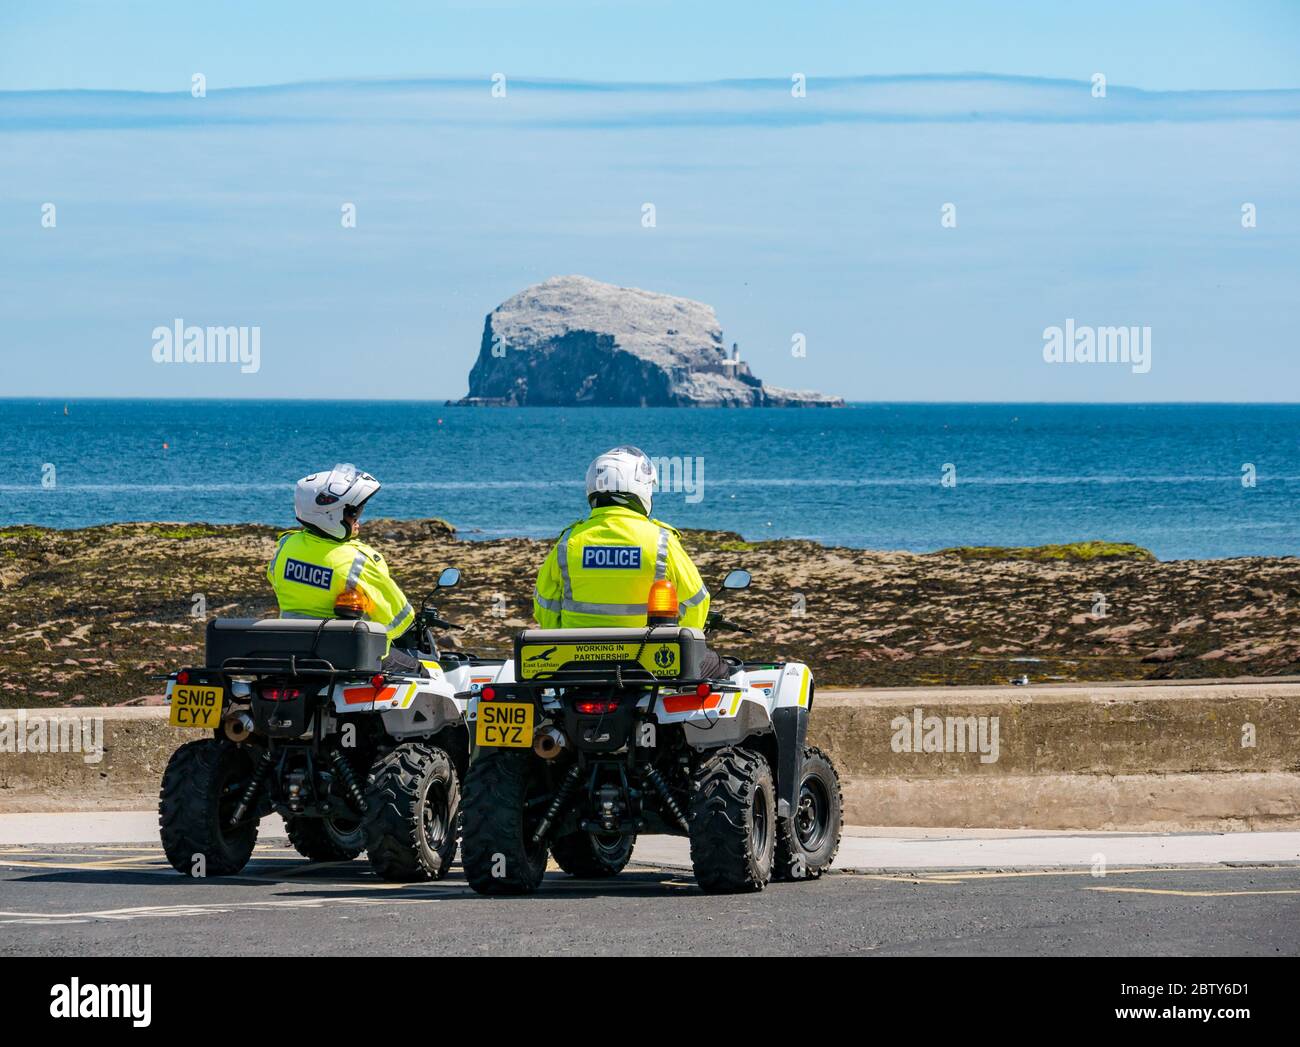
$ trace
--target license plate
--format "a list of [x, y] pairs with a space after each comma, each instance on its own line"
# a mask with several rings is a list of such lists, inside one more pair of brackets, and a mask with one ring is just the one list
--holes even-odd
[[479, 702], [479, 704], [476, 732], [476, 745], [483, 747], [505, 747], [526, 748], [533, 744], [533, 706], [528, 703]]
[[191, 728], [216, 729], [220, 723], [223, 695], [223, 688], [214, 686], [176, 685], [172, 692], [169, 722], [171, 726]]

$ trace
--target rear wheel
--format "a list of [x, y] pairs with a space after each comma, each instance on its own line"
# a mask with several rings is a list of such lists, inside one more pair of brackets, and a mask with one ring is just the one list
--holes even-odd
[[740, 748], [725, 748], [710, 756], [694, 773], [689, 816], [691, 858], [697, 882], [706, 893], [736, 893], [762, 890], [771, 877], [776, 830], [775, 801], [772, 773], [766, 759], [760, 754]]
[[361, 825], [365, 848], [373, 870], [384, 879], [397, 882], [443, 879], [449, 871], [456, 847], [456, 828], [460, 797], [460, 783], [449, 755], [440, 748], [424, 743], [405, 741], [373, 763], [366, 794], [367, 810]]
[[795, 811], [789, 819], [780, 819], [777, 838], [774, 880], [803, 880], [819, 878], [830, 866], [838, 850], [842, 826], [842, 795], [838, 775], [830, 759], [820, 749], [809, 747], [804, 750], [803, 768]]
[[312, 861], [319, 862], [351, 861], [365, 850], [365, 839], [360, 821], [353, 819], [300, 817], [289, 817], [286, 821], [286, 832], [293, 847], [302, 855]]
[[574, 877], [585, 878], [607, 878], [615, 876], [622, 871], [630, 859], [636, 839], [635, 834], [610, 834], [578, 831], [559, 838], [551, 845], [552, 856], [563, 871]]
[[463, 818], [462, 861], [470, 886], [480, 894], [523, 894], [535, 891], [542, 881], [546, 870], [548, 847], [545, 841], [534, 843], [531, 836], [541, 818], [550, 794], [532, 751], [500, 748], [482, 748], [475, 754], [467, 772]]
[[195, 878], [235, 875], [245, 867], [257, 842], [258, 820], [250, 817], [233, 829], [229, 823], [252, 776], [254, 764], [245, 751], [223, 739], [208, 738], [187, 742], [174, 752], [163, 775], [159, 808], [160, 837], [166, 856], [175, 870]]

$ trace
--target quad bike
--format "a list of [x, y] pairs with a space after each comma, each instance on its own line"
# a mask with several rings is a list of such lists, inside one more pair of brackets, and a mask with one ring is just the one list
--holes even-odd
[[[703, 632], [668, 624], [652, 610], [647, 627], [525, 631], [516, 637], [515, 658], [471, 700], [467, 716], [476, 742], [462, 796], [462, 863], [472, 889], [487, 895], [533, 892], [542, 882], [549, 854], [571, 876], [613, 877], [628, 864], [638, 833], [687, 835], [696, 881], [706, 893], [761, 891], [770, 879], [816, 879], [831, 865], [840, 843], [842, 798], [837, 773], [827, 754], [805, 744], [814, 691], [811, 671], [800, 663], [743, 663], [729, 658], [729, 680], [702, 679], [698, 668], [706, 648]], [[748, 571], [730, 571], [722, 588], [743, 590], [750, 582]], [[713, 611], [705, 631], [745, 630]], [[667, 620], [676, 622], [675, 596]], [[657, 607], [654, 587], [648, 603]]]
[[[181, 670], [166, 677], [171, 726], [208, 729], [212, 736], [189, 742], [175, 751], [163, 775], [160, 797], [160, 834], [167, 858], [177, 871], [193, 876], [235, 875], [244, 868], [256, 843], [260, 819], [279, 812], [295, 850], [313, 861], [349, 861], [365, 850], [376, 874], [397, 882], [445, 877], [456, 849], [460, 786], [468, 760], [468, 735], [464, 717], [473, 680], [483, 684], [499, 672], [500, 661], [486, 663], [459, 652], [438, 652], [432, 630], [457, 628], [425, 600], [410, 632], [400, 639], [422, 661], [420, 674], [382, 671], [387, 636], [380, 624], [351, 619], [216, 619], [207, 624], [205, 666]], [[457, 584], [460, 572], [449, 568], [438, 579], [439, 589]]]

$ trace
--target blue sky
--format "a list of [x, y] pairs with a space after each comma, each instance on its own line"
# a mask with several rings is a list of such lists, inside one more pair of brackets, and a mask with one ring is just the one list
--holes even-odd
[[1104, 70], [1112, 81], [1155, 90], [1300, 87], [1300, 5], [1293, 0], [1253, 0], [1249, 3], [1197, 0], [1026, 0], [929, 2], [701, 0], [462, 0], [450, 3], [229, 0], [193, 5], [169, 0], [129, 0], [69, 3], [64, 0], [7, 0], [0, 8], [0, 89], [81, 89], [174, 90], [187, 85], [194, 69], [206, 69], [213, 88], [353, 77], [482, 75], [501, 70], [511, 75], [603, 80], [699, 80], [771, 76], [796, 71], [825, 76], [975, 71], [1079, 79]]
[[[707, 301], [761, 378], [860, 400], [1295, 400], [1300, 372], [1294, 334], [1300, 327], [1300, 4], [1042, 4], [568, 4], [332, 5], [7, 4], [0, 18], [0, 395], [455, 397], [463, 393], [487, 311], [531, 282], [569, 272]], [[179, 318], [197, 325], [259, 325], [263, 363], [257, 374], [154, 364], [150, 332]], [[1042, 330], [1066, 323], [1152, 327], [1152, 371], [1044, 364]], [[807, 98], [791, 98], [790, 73], [808, 74]], [[507, 98], [490, 97], [491, 73], [507, 74]], [[1104, 71], [1108, 96], [1094, 99], [1088, 78]], [[190, 97], [192, 73], [207, 76], [207, 97]], [[342, 204], [357, 205], [357, 228], [340, 226]], [[956, 203], [957, 227], [940, 226], [943, 204]], [[793, 334], [806, 335], [807, 357], [790, 355]], [[644, 203], [655, 203], [657, 227], [641, 225]], [[40, 223], [44, 203], [58, 208], [55, 228]], [[1257, 208], [1257, 226], [1242, 228], [1244, 203]]]

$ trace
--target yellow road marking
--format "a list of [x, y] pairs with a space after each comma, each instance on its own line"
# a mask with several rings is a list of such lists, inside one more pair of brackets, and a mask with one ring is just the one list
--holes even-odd
[[1300, 894], [1300, 889], [1225, 890], [1219, 891], [1185, 890], [1150, 888], [1097, 886], [1084, 889], [1095, 891], [1117, 893], [1135, 893], [1192, 897], [1214, 897], [1260, 895], [1293, 895]]
[[881, 874], [854, 874], [856, 878], [883, 881], [900, 882], [918, 884], [961, 884], [960, 879], [937, 876], [916, 876]]
[[[311, 898], [271, 900], [266, 901], [183, 904], [164, 906], [141, 906], [118, 909], [64, 913], [0, 911], [0, 924], [39, 922], [63, 922], [88, 919], [127, 920], [145, 917], [177, 917], [218, 914], [235, 911], [255, 911], [275, 909], [313, 909], [344, 905], [373, 906], [399, 904], [426, 904], [439, 900], [436, 896], [389, 899], [341, 898]], [[440, 894], [453, 887], [468, 892], [468, 887], [451, 884], [439, 885], [424, 884], [425, 889], [442, 887]]]
[[9, 859], [0, 859], [0, 867], [16, 867], [50, 869], [79, 870], [131, 869], [142, 870], [157, 870], [159, 866], [146, 864], [130, 865], [123, 865], [118, 862], [112, 861], [79, 862], [28, 861]]
[[943, 883], [956, 883], [972, 880], [1066, 876], [1086, 876], [1101, 879], [1114, 875], [1151, 874], [1194, 872], [1202, 873], [1215, 872], [1221, 873], [1274, 871], [1293, 868], [1300, 872], [1300, 867], [1277, 865], [1252, 865], [1248, 866], [1158, 866], [1115, 868], [1107, 868], [1102, 876], [1095, 876], [1090, 868], [1070, 868], [1009, 871], [976, 870], [968, 871], [919, 872], [911, 876], [906, 874], [846, 873], [860, 878], [901, 880], [906, 882]]

